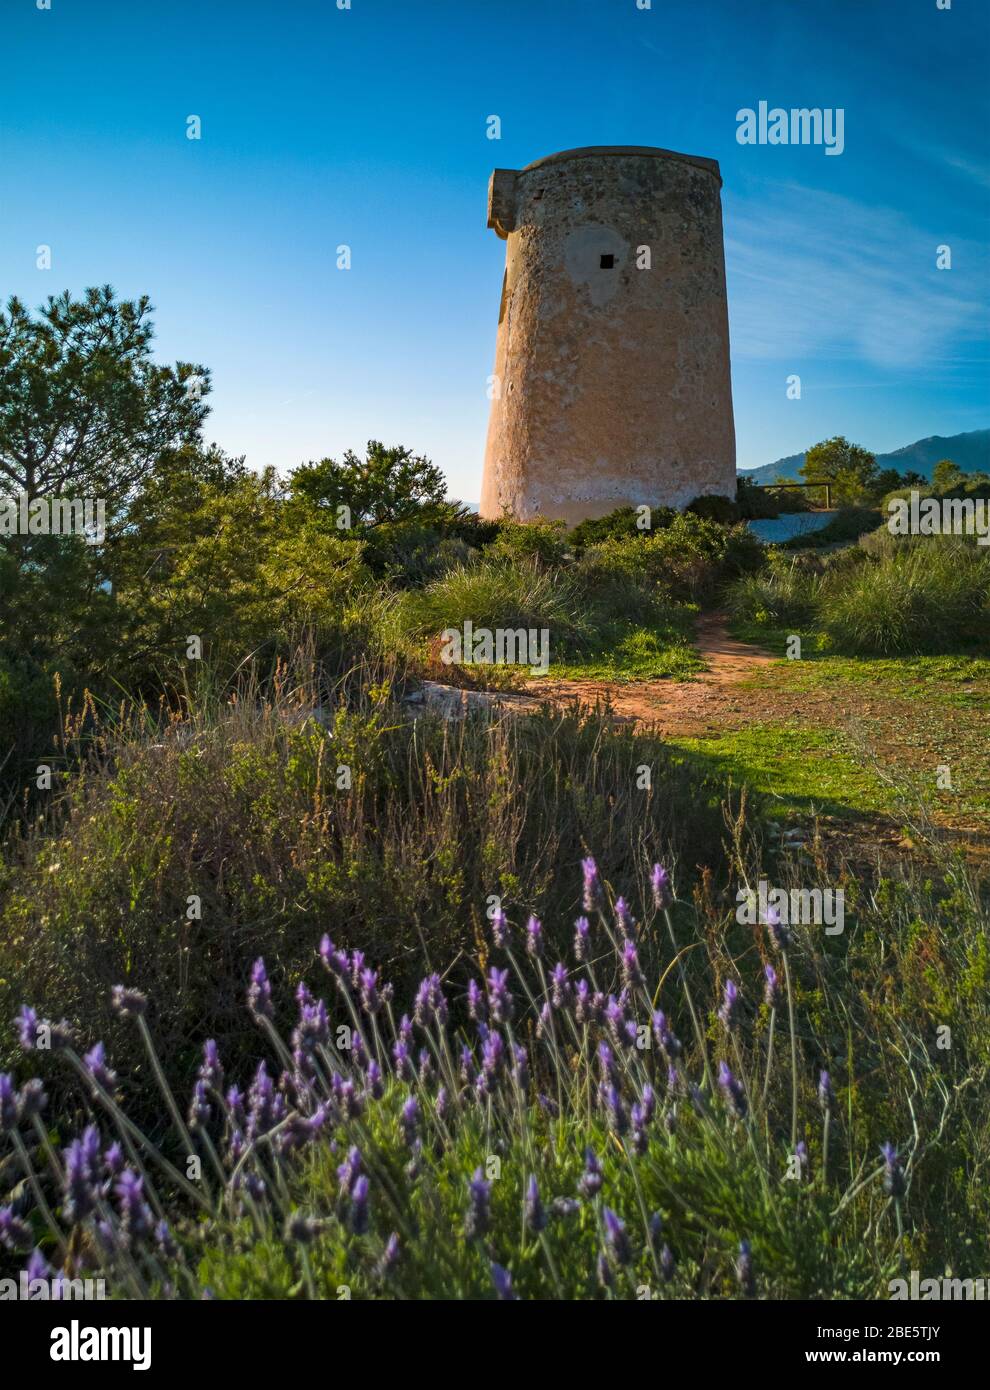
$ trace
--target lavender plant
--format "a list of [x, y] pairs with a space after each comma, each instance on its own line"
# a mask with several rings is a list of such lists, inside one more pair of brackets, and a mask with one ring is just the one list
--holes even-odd
[[[344, 950], [325, 935], [314, 957], [329, 997], [298, 983], [294, 1026], [280, 1031], [265, 961], [251, 966], [245, 1000], [264, 1049], [250, 1077], [230, 1082], [215, 1041], [207, 1039], [185, 1114], [169, 1086], [146, 1019], [147, 1000], [133, 988], [114, 989], [114, 1008], [140, 1032], [169, 1126], [151, 1135], [130, 1120], [119, 1080], [99, 1041], [84, 1051], [70, 1028], [23, 1009], [15, 1024], [23, 1051], [40, 1062], [44, 1053], [75, 1071], [91, 1116], [80, 1132], [55, 1144], [44, 1122], [45, 1094], [40, 1079], [0, 1076], [0, 1132], [25, 1181], [21, 1197], [0, 1209], [0, 1239], [15, 1267], [101, 1275], [119, 1297], [395, 1297], [586, 1298], [809, 1296], [876, 1294], [897, 1263], [909, 1210], [912, 1164], [888, 1141], [879, 1166], [849, 1149], [851, 1180], [841, 1185], [828, 1177], [829, 1126], [836, 1123], [835, 1093], [828, 1072], [801, 1074], [788, 954], [778, 923], [767, 926], [787, 972], [792, 1047], [790, 1075], [774, 1061], [773, 1022], [780, 988], [772, 965], [724, 982], [714, 1042], [705, 1031], [681, 969], [671, 877], [659, 864], [652, 871], [653, 901], [639, 923], [624, 898], [613, 899], [592, 858], [583, 863], [583, 904], [570, 961], [544, 959], [546, 933], [535, 915], [516, 924], [499, 908], [467, 980], [434, 972], [423, 978], [406, 1013], [360, 949]], [[764, 1013], [746, 1013], [745, 1000], [763, 989]], [[679, 1040], [677, 1018], [693, 1024], [694, 1044]], [[804, 1138], [794, 1142], [805, 1095]]]

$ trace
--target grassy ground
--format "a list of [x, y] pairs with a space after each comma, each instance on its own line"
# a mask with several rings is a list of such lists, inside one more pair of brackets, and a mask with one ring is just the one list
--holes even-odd
[[[986, 750], [985, 724], [990, 705], [990, 660], [961, 656], [909, 656], [881, 659], [843, 657], [816, 650], [814, 635], [804, 634], [801, 660], [783, 660], [757, 670], [735, 687], [736, 703], [744, 719], [732, 718], [712, 737], [677, 740], [690, 752], [702, 751], [724, 770], [770, 794], [782, 816], [816, 807], [827, 814], [890, 813], [902, 805], [902, 793], [894, 794], [890, 780], [913, 786], [933, 805], [935, 816], [947, 823], [990, 829], [990, 758]], [[787, 634], [737, 625], [733, 633], [783, 656]], [[950, 787], [939, 786], [939, 768], [949, 768]]]

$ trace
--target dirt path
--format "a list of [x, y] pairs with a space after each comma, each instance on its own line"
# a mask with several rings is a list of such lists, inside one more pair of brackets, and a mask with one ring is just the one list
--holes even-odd
[[[937, 764], [954, 762], [976, 791], [990, 785], [985, 748], [985, 708], [953, 708], [933, 699], [908, 698], [877, 683], [852, 684], [842, 680], [807, 685], [794, 678], [799, 672], [759, 647], [731, 637], [724, 613], [710, 613], [699, 618], [695, 639], [706, 669], [687, 681], [663, 679], [623, 683], [576, 679], [530, 682], [527, 692], [558, 704], [607, 705], [619, 720], [649, 724], [669, 739], [706, 739], [757, 726], [793, 730], [795, 746], [800, 746], [801, 731], [830, 732], [829, 751], [808, 755], [820, 759], [833, 752], [863, 766], [873, 763], [914, 782], [919, 776], [931, 782]], [[990, 851], [990, 817], [940, 799], [933, 809], [933, 819], [985, 855]], [[900, 838], [896, 822], [878, 814], [872, 832], [875, 839]]]
[[532, 682], [528, 689], [556, 702], [565, 703], [575, 700], [590, 705], [609, 703], [618, 717], [656, 724], [664, 735], [699, 736], [734, 720], [725, 717], [744, 713], [740, 692], [735, 689], [741, 682], [776, 659], [761, 648], [738, 640], [729, 635], [725, 614], [711, 612], [700, 617], [696, 630], [696, 643], [706, 669], [686, 682], [663, 679], [622, 684], [606, 681], [574, 679]]

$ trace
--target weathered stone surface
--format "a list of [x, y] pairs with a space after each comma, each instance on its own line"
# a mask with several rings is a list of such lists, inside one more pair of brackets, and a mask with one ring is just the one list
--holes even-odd
[[495, 363], [496, 394], [492, 402], [480, 507], [482, 516], [527, 519], [540, 514], [574, 523], [626, 505], [683, 506], [699, 494], [735, 495], [735, 455], [718, 163], [712, 160], [641, 147], [595, 147], [552, 155], [518, 171], [494, 170], [489, 188], [489, 224], [507, 244]]

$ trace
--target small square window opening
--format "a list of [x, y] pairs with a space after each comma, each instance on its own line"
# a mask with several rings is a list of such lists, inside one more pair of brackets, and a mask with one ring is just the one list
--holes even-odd
[[610, 269], [614, 268], [614, 254], [602, 254], [600, 257], [600, 268], [605, 269]]

